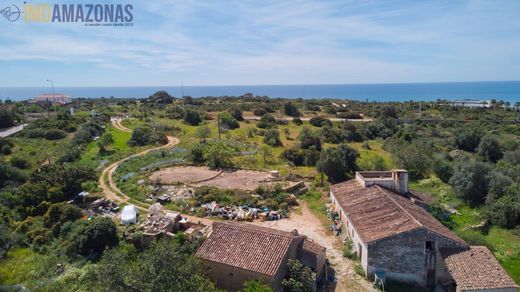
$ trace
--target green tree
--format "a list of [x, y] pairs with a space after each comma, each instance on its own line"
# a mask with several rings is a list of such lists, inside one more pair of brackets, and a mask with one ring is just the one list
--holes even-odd
[[84, 255], [95, 254], [100, 255], [106, 247], [115, 247], [118, 243], [117, 227], [112, 219], [104, 217], [96, 217], [81, 228], [79, 232], [75, 237], [77, 250], [78, 253]]
[[500, 145], [497, 140], [492, 137], [488, 135], [485, 135], [481, 140], [477, 148], [477, 152], [479, 156], [480, 156], [486, 161], [495, 163], [502, 158], [503, 154]]
[[282, 143], [280, 139], [280, 135], [278, 131], [275, 129], [270, 129], [266, 131], [263, 138], [263, 142], [268, 145], [275, 147], [280, 146], [282, 146]]
[[333, 147], [327, 148], [321, 151], [320, 157], [318, 161], [316, 166], [318, 171], [327, 175], [330, 182], [335, 183], [345, 180], [347, 177], [351, 176], [358, 167], [357, 164], [357, 159], [359, 156], [358, 152], [354, 149], [344, 144], [342, 144], [337, 147]]
[[288, 270], [288, 275], [286, 279], [282, 280], [282, 285], [287, 289], [292, 292], [310, 292], [315, 291], [315, 274], [307, 267], [302, 264], [297, 260], [289, 259], [287, 264]]
[[234, 117], [228, 112], [221, 112], [223, 113], [219, 113], [220, 122], [220, 126], [222, 130], [232, 129], [236, 129], [240, 127], [240, 125]]
[[214, 169], [219, 168], [231, 167], [233, 164], [232, 159], [231, 159], [234, 154], [234, 150], [229, 146], [223, 142], [219, 140], [220, 141], [214, 141], [206, 146], [204, 153], [204, 158], [207, 163], [209, 167]]
[[167, 144], [167, 137], [161, 132], [159, 132], [152, 128], [145, 126], [141, 126], [143, 127], [138, 127], [132, 131], [132, 135], [129, 144], [132, 146], [140, 146], [149, 145], [157, 143], [162, 144]]
[[202, 143], [206, 143], [206, 139], [210, 137], [211, 135], [211, 130], [210, 128], [206, 126], [201, 126], [203, 127], [198, 127], [195, 134], [197, 138], [199, 138]]
[[474, 152], [478, 146], [483, 135], [481, 131], [475, 127], [465, 127], [467, 128], [462, 128], [456, 131], [454, 135], [454, 140], [455, 144], [459, 149], [471, 152]]
[[489, 180], [490, 166], [486, 163], [475, 161], [461, 163], [456, 165], [454, 173], [449, 182], [454, 188], [459, 196], [472, 205], [477, 206], [485, 202], [489, 187]]
[[321, 141], [320, 138], [307, 127], [304, 127], [298, 136], [299, 146], [302, 149], [307, 149], [312, 146], [316, 146], [314, 147], [319, 151], [321, 151], [322, 147]]
[[243, 288], [242, 292], [274, 292], [274, 291], [271, 287], [256, 280], [251, 280], [244, 283], [244, 290]]
[[284, 113], [289, 116], [294, 117], [299, 117], [300, 115], [300, 113], [297, 107], [290, 101], [284, 104]]
[[15, 118], [15, 116], [13, 112], [4, 108], [0, 108], [0, 129], [14, 126]]
[[227, 111], [232, 115], [232, 117], [238, 121], [242, 121], [244, 120], [243, 116], [243, 112], [239, 108], [235, 107], [232, 108]]
[[184, 118], [184, 122], [188, 124], [193, 126], [197, 126], [200, 124], [202, 120], [201, 120], [199, 112], [196, 111], [191, 109], [186, 109], [185, 111]]
[[392, 158], [398, 166], [407, 170], [412, 177], [419, 178], [427, 177], [432, 168], [433, 160], [433, 148], [430, 142], [424, 139], [414, 139], [411, 143], [401, 139], [390, 139], [385, 144], [385, 149], [392, 153]]

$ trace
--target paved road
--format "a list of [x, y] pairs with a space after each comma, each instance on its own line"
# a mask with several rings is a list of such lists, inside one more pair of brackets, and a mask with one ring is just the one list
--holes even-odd
[[[370, 118], [360, 119], [352, 119], [334, 118], [326, 118], [333, 122], [349, 121], [352, 122], [370, 122], [374, 119]], [[246, 120], [260, 120], [261, 118], [262, 117], [254, 116], [244, 116], [243, 118]], [[275, 117], [276, 119], [281, 120], [291, 121], [295, 118], [291, 117]], [[301, 117], [303, 118], [299, 118], [303, 121], [308, 121], [312, 118], [307, 118]]]
[[23, 125], [16, 126], [0, 131], [0, 137], [4, 138], [10, 136], [19, 132], [22, 131], [27, 124], [21, 124]]

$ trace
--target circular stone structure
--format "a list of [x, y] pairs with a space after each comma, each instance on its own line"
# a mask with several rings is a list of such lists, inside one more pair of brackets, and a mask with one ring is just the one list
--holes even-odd
[[220, 171], [212, 170], [207, 167], [185, 166], [180, 166], [178, 167], [170, 167], [166, 168], [156, 171], [149, 177], [150, 181], [157, 182], [162, 184], [166, 184], [185, 183], [185, 184], [198, 182], [211, 179], [218, 175], [219, 175]]
[[178, 167], [171, 167], [156, 171], [149, 178], [151, 181], [163, 184], [169, 184], [184, 183], [196, 187], [207, 186], [211, 186], [228, 189], [238, 189], [251, 191], [262, 185], [269, 186], [276, 182], [282, 183], [279, 178], [273, 177], [270, 172], [249, 170], [224, 170], [222, 171], [212, 170], [206, 167], [186, 166], [180, 166]]

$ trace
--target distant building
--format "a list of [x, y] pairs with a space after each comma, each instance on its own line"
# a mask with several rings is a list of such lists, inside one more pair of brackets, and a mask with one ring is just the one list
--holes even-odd
[[[483, 291], [515, 291], [507, 289], [518, 287], [499, 265], [495, 265], [496, 261], [492, 256], [480, 256], [479, 261], [483, 265], [493, 266], [495, 281], [484, 281], [477, 271], [462, 273], [458, 272], [460, 265], [456, 259], [471, 250], [482, 250], [482, 247], [471, 247], [463, 240], [438, 221], [420, 205], [424, 205], [421, 194], [413, 193], [408, 190], [408, 173], [404, 170], [395, 170], [391, 171], [374, 171], [356, 172], [356, 178], [348, 181], [330, 186], [330, 196], [343, 227], [343, 235], [351, 239], [365, 273], [373, 279], [375, 274], [384, 275], [388, 279], [424, 287], [440, 286], [449, 291], [471, 291], [466, 288], [474, 285]], [[452, 251], [449, 256], [442, 252], [447, 250]], [[469, 265], [466, 269], [474, 269]]]
[[253, 98], [254, 97], [253, 93], [245, 93], [244, 92], [243, 97], [248, 98]]
[[289, 259], [298, 259], [305, 265], [311, 268], [316, 274], [319, 280], [325, 273], [325, 248], [307, 240], [305, 236], [299, 235], [297, 231], [286, 232], [245, 223], [227, 223], [215, 222], [211, 233], [198, 250], [195, 255], [204, 261], [210, 269], [210, 275], [216, 283], [219, 288], [235, 291], [243, 289], [244, 282], [251, 280], [258, 280], [271, 286], [277, 291], [284, 290], [281, 283], [287, 272], [287, 264]]
[[64, 94], [50, 94], [44, 93], [32, 99], [30, 102], [37, 103], [50, 103], [53, 105], [62, 105], [67, 104], [72, 102], [72, 100], [71, 96]]
[[455, 106], [465, 107], [472, 108], [490, 108], [492, 105], [491, 100], [477, 100], [465, 99], [463, 100], [458, 100], [452, 101], [452, 105]]

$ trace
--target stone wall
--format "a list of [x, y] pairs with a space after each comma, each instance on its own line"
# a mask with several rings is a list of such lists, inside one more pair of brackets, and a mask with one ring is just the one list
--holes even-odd
[[444, 265], [439, 249], [445, 247], [462, 247], [462, 245], [431, 232], [424, 228], [420, 228], [411, 231], [398, 234], [394, 236], [370, 243], [368, 246], [368, 273], [371, 278], [375, 270], [383, 270], [387, 273], [387, 278], [420, 286], [426, 286], [427, 276], [426, 260], [427, 256], [426, 247], [426, 242], [430, 241], [434, 243], [435, 262], [435, 270], [436, 282], [444, 282], [449, 279], [449, 275]]

